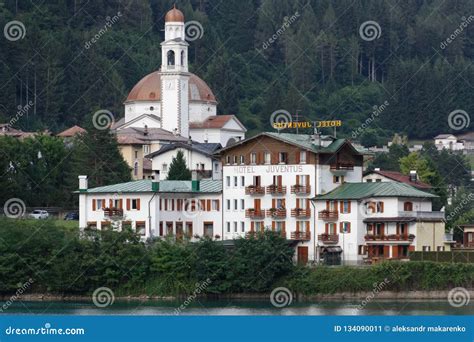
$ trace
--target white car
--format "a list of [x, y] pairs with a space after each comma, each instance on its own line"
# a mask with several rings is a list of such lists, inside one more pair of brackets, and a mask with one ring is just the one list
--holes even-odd
[[45, 210], [35, 210], [29, 215], [31, 218], [38, 219], [47, 219], [49, 216], [48, 212]]

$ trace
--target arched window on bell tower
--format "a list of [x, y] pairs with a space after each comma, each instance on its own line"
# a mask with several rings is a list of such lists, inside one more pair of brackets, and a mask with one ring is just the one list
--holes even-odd
[[183, 51], [181, 51], [181, 64], [179, 65], [184, 66], [185, 64], [185, 52]]
[[173, 50], [169, 50], [167, 53], [167, 65], [170, 66], [174, 66], [175, 64], [175, 54]]

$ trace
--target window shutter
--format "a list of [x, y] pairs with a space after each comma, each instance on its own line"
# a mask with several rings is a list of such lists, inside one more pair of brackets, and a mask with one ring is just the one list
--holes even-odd
[[92, 202], [92, 210], [95, 211], [96, 211], [96, 199], [93, 199]]
[[126, 200], [126, 206], [127, 210], [130, 210], [130, 200], [128, 197]]
[[299, 183], [299, 175], [296, 175], [296, 184], [298, 187]]
[[139, 198], [135, 201], [137, 201], [137, 210], [140, 210], [140, 198]]
[[300, 151], [296, 151], [296, 163], [294, 164], [300, 164], [301, 160], [300, 162]]
[[329, 224], [327, 223], [325, 223], [325, 233], [328, 234], [329, 232]]
[[217, 211], [221, 210], [220, 209], [220, 200], [217, 200]]
[[123, 199], [119, 199], [119, 209], [123, 209]]
[[201, 201], [200, 199], [200, 206], [198, 207], [201, 207], [197, 209], [200, 209], [197, 211], [205, 211], [206, 205], [206, 201], [202, 199]]
[[343, 213], [344, 211], [344, 201], [340, 201], [340, 212]]
[[304, 176], [306, 177], [306, 186], [308, 186], [309, 188], [310, 184], [310, 176], [308, 175]]
[[296, 232], [299, 232], [300, 230], [300, 221], [297, 221], [296, 224]]
[[277, 176], [277, 184], [278, 186], [282, 186], [282, 175], [278, 175], [280, 176]]
[[297, 198], [296, 201], [296, 208], [299, 209], [300, 207], [300, 199]]
[[112, 208], [113, 206], [113, 200], [111, 199], [109, 199], [109, 208]]
[[348, 213], [351, 213], [351, 202], [349, 199], [348, 204]]
[[345, 183], [345, 177], [343, 176], [341, 176], [341, 184]]
[[159, 206], [159, 210], [161, 211], [163, 206], [162, 203], [163, 203], [163, 199], [161, 198], [160, 197]]
[[328, 199], [326, 202], [326, 210], [330, 211], [329, 210], [330, 206], [330, 202]]
[[282, 207], [286, 209], [286, 199], [282, 199], [281, 204], [282, 202]]
[[384, 202], [380, 202], [381, 213], [385, 212], [384, 211]]
[[272, 231], [275, 231], [276, 222], [274, 221], [272, 221]]
[[285, 234], [286, 234], [286, 221], [283, 221], [282, 224], [282, 233]]
[[254, 232], [255, 228], [254, 221], [252, 221], [251, 224], [251, 232]]
[[348, 222], [347, 227], [347, 233], [351, 233], [351, 224], [352, 223]]
[[333, 183], [336, 183], [336, 176], [333, 176]]
[[211, 211], [212, 207], [211, 209], [211, 201], [209, 198], [207, 201], [207, 211]]
[[400, 233], [400, 227], [398, 222], [396, 225], [396, 234], [399, 235]]
[[310, 222], [308, 221], [305, 222], [306, 228], [306, 232], [309, 232], [310, 230]]
[[340, 222], [339, 227], [340, 225], [340, 233], [344, 233], [343, 224], [343, 222]]

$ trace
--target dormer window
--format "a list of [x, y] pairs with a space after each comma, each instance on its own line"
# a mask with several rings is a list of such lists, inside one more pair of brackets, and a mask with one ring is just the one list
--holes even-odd
[[285, 152], [279, 152], [279, 164], [287, 164], [288, 160], [288, 154]]
[[250, 155], [250, 160], [251, 164], [256, 164], [256, 161], [257, 157], [255, 152], [252, 152]]

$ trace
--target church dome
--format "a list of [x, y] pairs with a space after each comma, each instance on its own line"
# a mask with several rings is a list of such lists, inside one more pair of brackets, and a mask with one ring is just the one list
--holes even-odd
[[184, 22], [184, 14], [174, 6], [170, 11], [169, 10], [165, 16], [165, 22]]
[[[142, 78], [132, 89], [127, 97], [126, 102], [135, 101], [161, 101], [161, 72], [155, 71]], [[197, 101], [216, 103], [216, 99], [212, 91], [206, 83], [200, 78], [194, 74], [190, 73], [188, 94], [190, 102]]]

